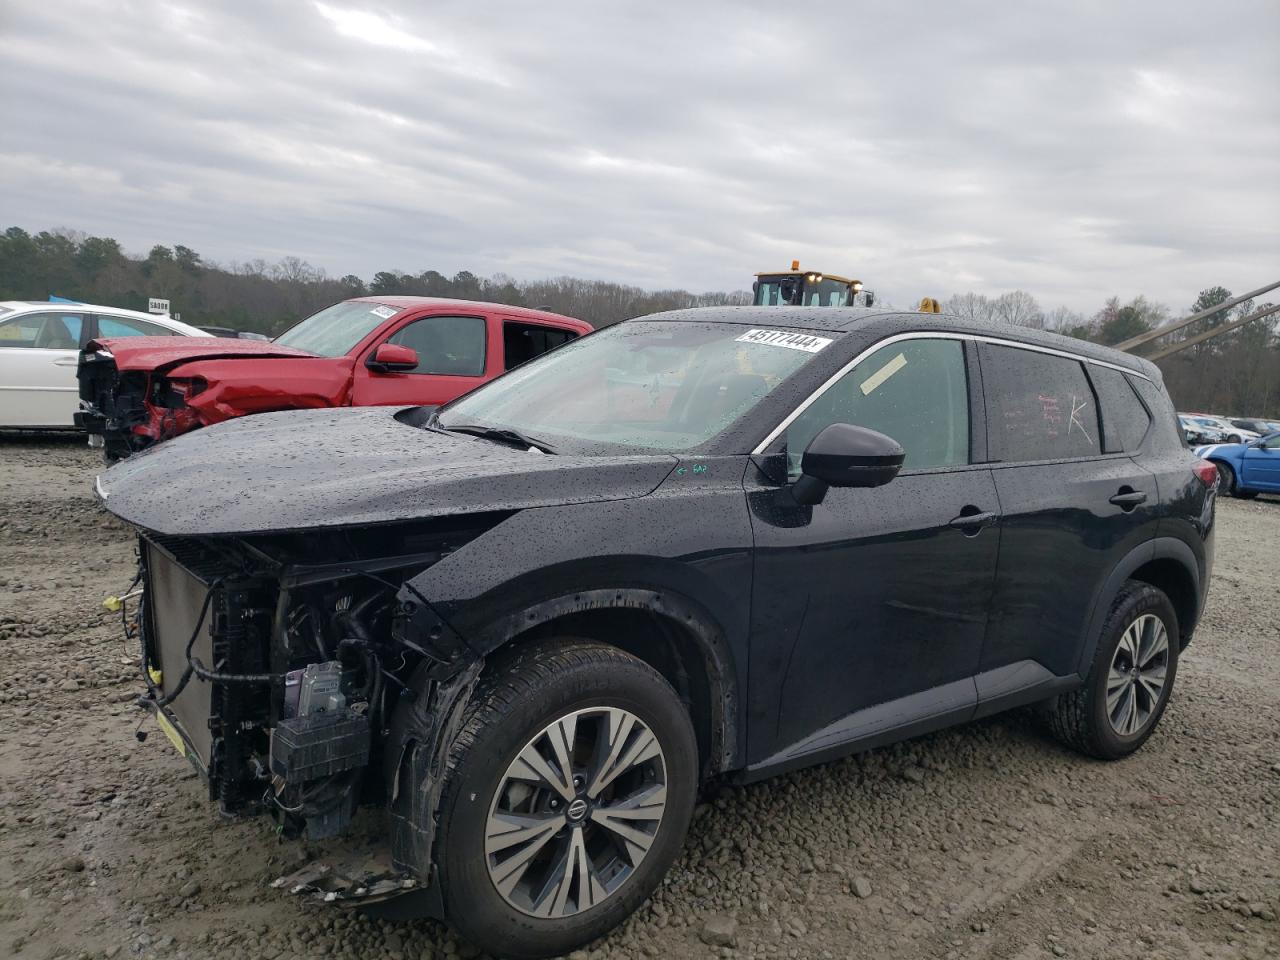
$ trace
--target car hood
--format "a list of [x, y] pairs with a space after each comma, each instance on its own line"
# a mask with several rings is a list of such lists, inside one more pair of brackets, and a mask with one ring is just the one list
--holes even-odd
[[1229, 456], [1235, 453], [1241, 453], [1248, 448], [1248, 443], [1239, 443], [1235, 444], [1223, 442], [1216, 442], [1197, 446], [1191, 451], [1198, 457], [1205, 459], [1210, 458], [1214, 455]]
[[106, 349], [114, 359], [117, 370], [143, 370], [162, 371], [193, 360], [256, 358], [313, 357], [317, 355], [289, 347], [277, 345], [272, 342], [213, 337], [127, 337], [123, 338], [103, 338], [92, 341], [86, 346], [86, 353]]
[[674, 456], [574, 457], [528, 452], [480, 438], [417, 428], [397, 419], [397, 408], [378, 407], [281, 412], [240, 418], [187, 434], [122, 461], [98, 477], [97, 490], [108, 510], [132, 524], [163, 535], [228, 535], [373, 524], [419, 518], [640, 497], [652, 492], [678, 463]]

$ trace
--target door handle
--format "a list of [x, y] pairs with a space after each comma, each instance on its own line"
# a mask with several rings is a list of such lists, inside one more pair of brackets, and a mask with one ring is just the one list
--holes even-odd
[[950, 526], [963, 529], [969, 534], [975, 534], [983, 527], [995, 523], [1000, 515], [994, 512], [984, 512], [972, 507], [965, 507], [960, 515], [948, 522]]
[[1129, 511], [1146, 502], [1147, 498], [1147, 494], [1142, 491], [1135, 491], [1123, 487], [1121, 491], [1109, 498], [1109, 502], [1114, 505], [1120, 506], [1122, 510]]
[[57, 358], [52, 361], [54, 365], [63, 366], [78, 366], [78, 358]]

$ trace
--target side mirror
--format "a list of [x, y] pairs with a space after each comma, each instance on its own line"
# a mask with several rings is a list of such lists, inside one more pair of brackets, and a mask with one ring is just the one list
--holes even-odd
[[413, 349], [403, 345], [385, 342], [378, 346], [373, 354], [366, 362], [367, 369], [380, 373], [410, 372], [416, 369], [419, 363], [418, 353]]
[[797, 504], [812, 505], [822, 502], [829, 487], [875, 487], [888, 483], [896, 477], [905, 459], [905, 452], [898, 442], [877, 431], [845, 423], [836, 423], [827, 426], [814, 437], [806, 448], [801, 461], [801, 476], [793, 486], [792, 492]]

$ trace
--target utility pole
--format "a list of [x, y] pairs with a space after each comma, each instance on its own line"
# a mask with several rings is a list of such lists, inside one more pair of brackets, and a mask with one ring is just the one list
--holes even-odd
[[[1228, 332], [1255, 320], [1280, 312], [1280, 304], [1265, 307], [1247, 316], [1226, 324], [1222, 325], [1170, 345], [1160, 348], [1153, 353], [1143, 356], [1150, 361], [1159, 360], [1217, 336]], [[1214, 307], [1215, 312], [1220, 307]]]
[[[1135, 348], [1181, 329], [1197, 321], [1205, 318], [1280, 287], [1280, 279], [1266, 286], [1215, 305], [1192, 315], [1175, 321], [1117, 344], [1114, 348], [1126, 352], [1132, 352]], [[1201, 342], [1244, 323], [1270, 314], [1275, 310], [1257, 313], [1228, 327], [1219, 327], [1198, 336], [1194, 342]], [[1177, 351], [1166, 349], [1147, 359], [1153, 359]], [[1193, 341], [1189, 340], [1184, 343], [1189, 346]], [[1184, 345], [1178, 344], [1179, 350]]]

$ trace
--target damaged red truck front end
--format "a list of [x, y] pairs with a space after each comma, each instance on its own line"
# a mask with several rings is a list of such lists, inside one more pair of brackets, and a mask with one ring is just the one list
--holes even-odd
[[110, 463], [196, 428], [253, 413], [348, 406], [425, 406], [445, 403], [514, 367], [591, 331], [583, 321], [543, 311], [491, 303], [423, 297], [369, 297], [340, 302], [306, 318], [273, 341], [212, 338], [135, 337], [91, 340], [80, 356], [79, 375], [81, 404], [75, 420]]
[[108, 460], [116, 460], [193, 429], [251, 413], [273, 410], [342, 406], [349, 402], [351, 363], [347, 357], [325, 358], [265, 341], [213, 338], [194, 341], [163, 337], [134, 337], [91, 341], [83, 353], [79, 371], [81, 407], [75, 422], [92, 437], [99, 437]]

